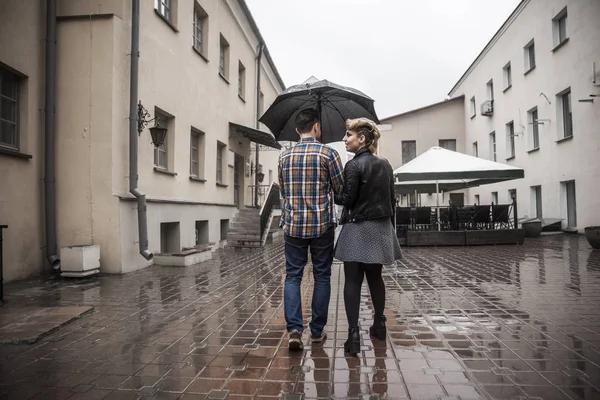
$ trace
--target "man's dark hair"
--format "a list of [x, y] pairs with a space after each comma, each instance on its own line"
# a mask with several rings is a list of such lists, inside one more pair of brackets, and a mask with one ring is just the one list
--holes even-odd
[[306, 133], [310, 131], [315, 124], [315, 123], [319, 122], [319, 117], [318, 112], [314, 109], [304, 109], [297, 114], [295, 118], [295, 124], [297, 129], [299, 133]]

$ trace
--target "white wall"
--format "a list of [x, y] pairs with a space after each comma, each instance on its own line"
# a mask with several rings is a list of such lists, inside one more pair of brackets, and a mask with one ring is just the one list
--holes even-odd
[[[600, 47], [597, 40], [600, 36], [600, 3], [595, 0], [532, 0], [522, 4], [522, 9], [482, 58], [450, 94], [454, 96], [465, 94], [466, 144], [478, 141], [480, 156], [490, 158], [489, 132], [496, 131], [498, 161], [524, 168], [525, 179], [473, 189], [469, 193], [471, 200], [478, 193], [483, 204], [491, 201], [491, 192], [498, 191], [500, 202], [508, 202], [508, 189], [517, 188], [519, 216], [534, 215], [530, 186], [541, 185], [543, 198], [543, 216], [547, 218], [566, 218], [566, 209], [561, 191], [561, 182], [571, 180], [576, 181], [578, 231], [583, 231], [584, 226], [600, 224], [600, 202], [597, 184], [600, 180], [600, 127], [600, 99], [591, 103], [578, 102], [589, 97], [590, 93], [600, 93], [599, 88], [592, 87], [592, 61], [600, 68]], [[570, 86], [572, 93], [573, 139], [557, 143], [561, 129], [556, 95]], [[554, 52], [552, 19], [567, 5], [567, 36], [570, 40]], [[528, 137], [527, 111], [538, 106], [539, 118], [546, 120], [539, 130], [540, 140], [539, 150], [530, 152], [531, 147]], [[491, 118], [480, 115], [480, 105], [486, 97], [486, 83], [493, 78], [495, 89], [494, 113]], [[525, 75], [524, 47], [533, 38], [535, 42], [536, 67]], [[507, 161], [507, 140], [504, 125], [514, 120], [516, 156]], [[510, 61], [512, 69], [512, 87], [503, 92], [503, 68]], [[477, 115], [470, 119], [469, 98], [476, 97]], [[600, 80], [600, 71], [596, 78]]]

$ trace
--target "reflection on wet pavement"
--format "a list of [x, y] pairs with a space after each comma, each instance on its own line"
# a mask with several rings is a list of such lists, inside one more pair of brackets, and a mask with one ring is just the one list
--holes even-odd
[[[5, 285], [8, 306], [94, 306], [94, 313], [79, 319], [33, 345], [0, 345], [0, 399], [317, 399], [600, 399], [600, 251], [592, 251], [583, 237], [566, 235], [528, 239], [524, 246], [453, 248], [409, 248], [404, 263], [386, 268], [388, 339], [384, 342], [369, 338], [367, 329], [373, 322], [365, 284], [361, 309], [362, 351], [358, 358], [344, 357], [343, 346], [348, 331], [343, 302], [343, 275], [338, 264], [334, 265], [327, 341], [312, 347], [305, 333], [305, 351], [296, 354], [288, 352], [282, 304], [285, 260], [281, 241], [254, 251], [219, 250], [209, 262], [187, 268], [153, 267], [123, 276], [103, 276], [86, 280], [36, 280]], [[305, 319], [310, 317], [311, 270], [305, 272], [303, 299]]]

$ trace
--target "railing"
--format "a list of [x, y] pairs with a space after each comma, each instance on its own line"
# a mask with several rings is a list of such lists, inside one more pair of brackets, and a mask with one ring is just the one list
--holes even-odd
[[270, 186], [265, 199], [260, 210], [260, 235], [262, 243], [266, 237], [265, 232], [267, 235], [270, 228], [270, 224], [272, 220], [272, 211], [280, 207], [280, 189], [278, 184], [272, 183]]
[[[246, 197], [247, 200], [245, 202], [246, 207], [261, 207], [266, 201], [271, 187], [271, 183], [266, 185], [248, 185], [248, 189], [249, 193]], [[258, 191], [258, 205], [254, 204], [255, 195], [255, 191]]]
[[2, 304], [3, 300], [3, 230], [8, 228], [8, 226], [6, 225], [0, 225], [0, 304]]

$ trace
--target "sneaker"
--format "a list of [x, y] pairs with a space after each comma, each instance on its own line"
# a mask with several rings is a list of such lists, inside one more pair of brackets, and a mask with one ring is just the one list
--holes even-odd
[[311, 339], [312, 343], [320, 343], [324, 342], [327, 337], [327, 333], [324, 328], [319, 336], [312, 334], [311, 335]]
[[302, 333], [297, 330], [294, 330], [288, 333], [288, 347], [290, 351], [299, 351], [303, 349], [302, 337]]

